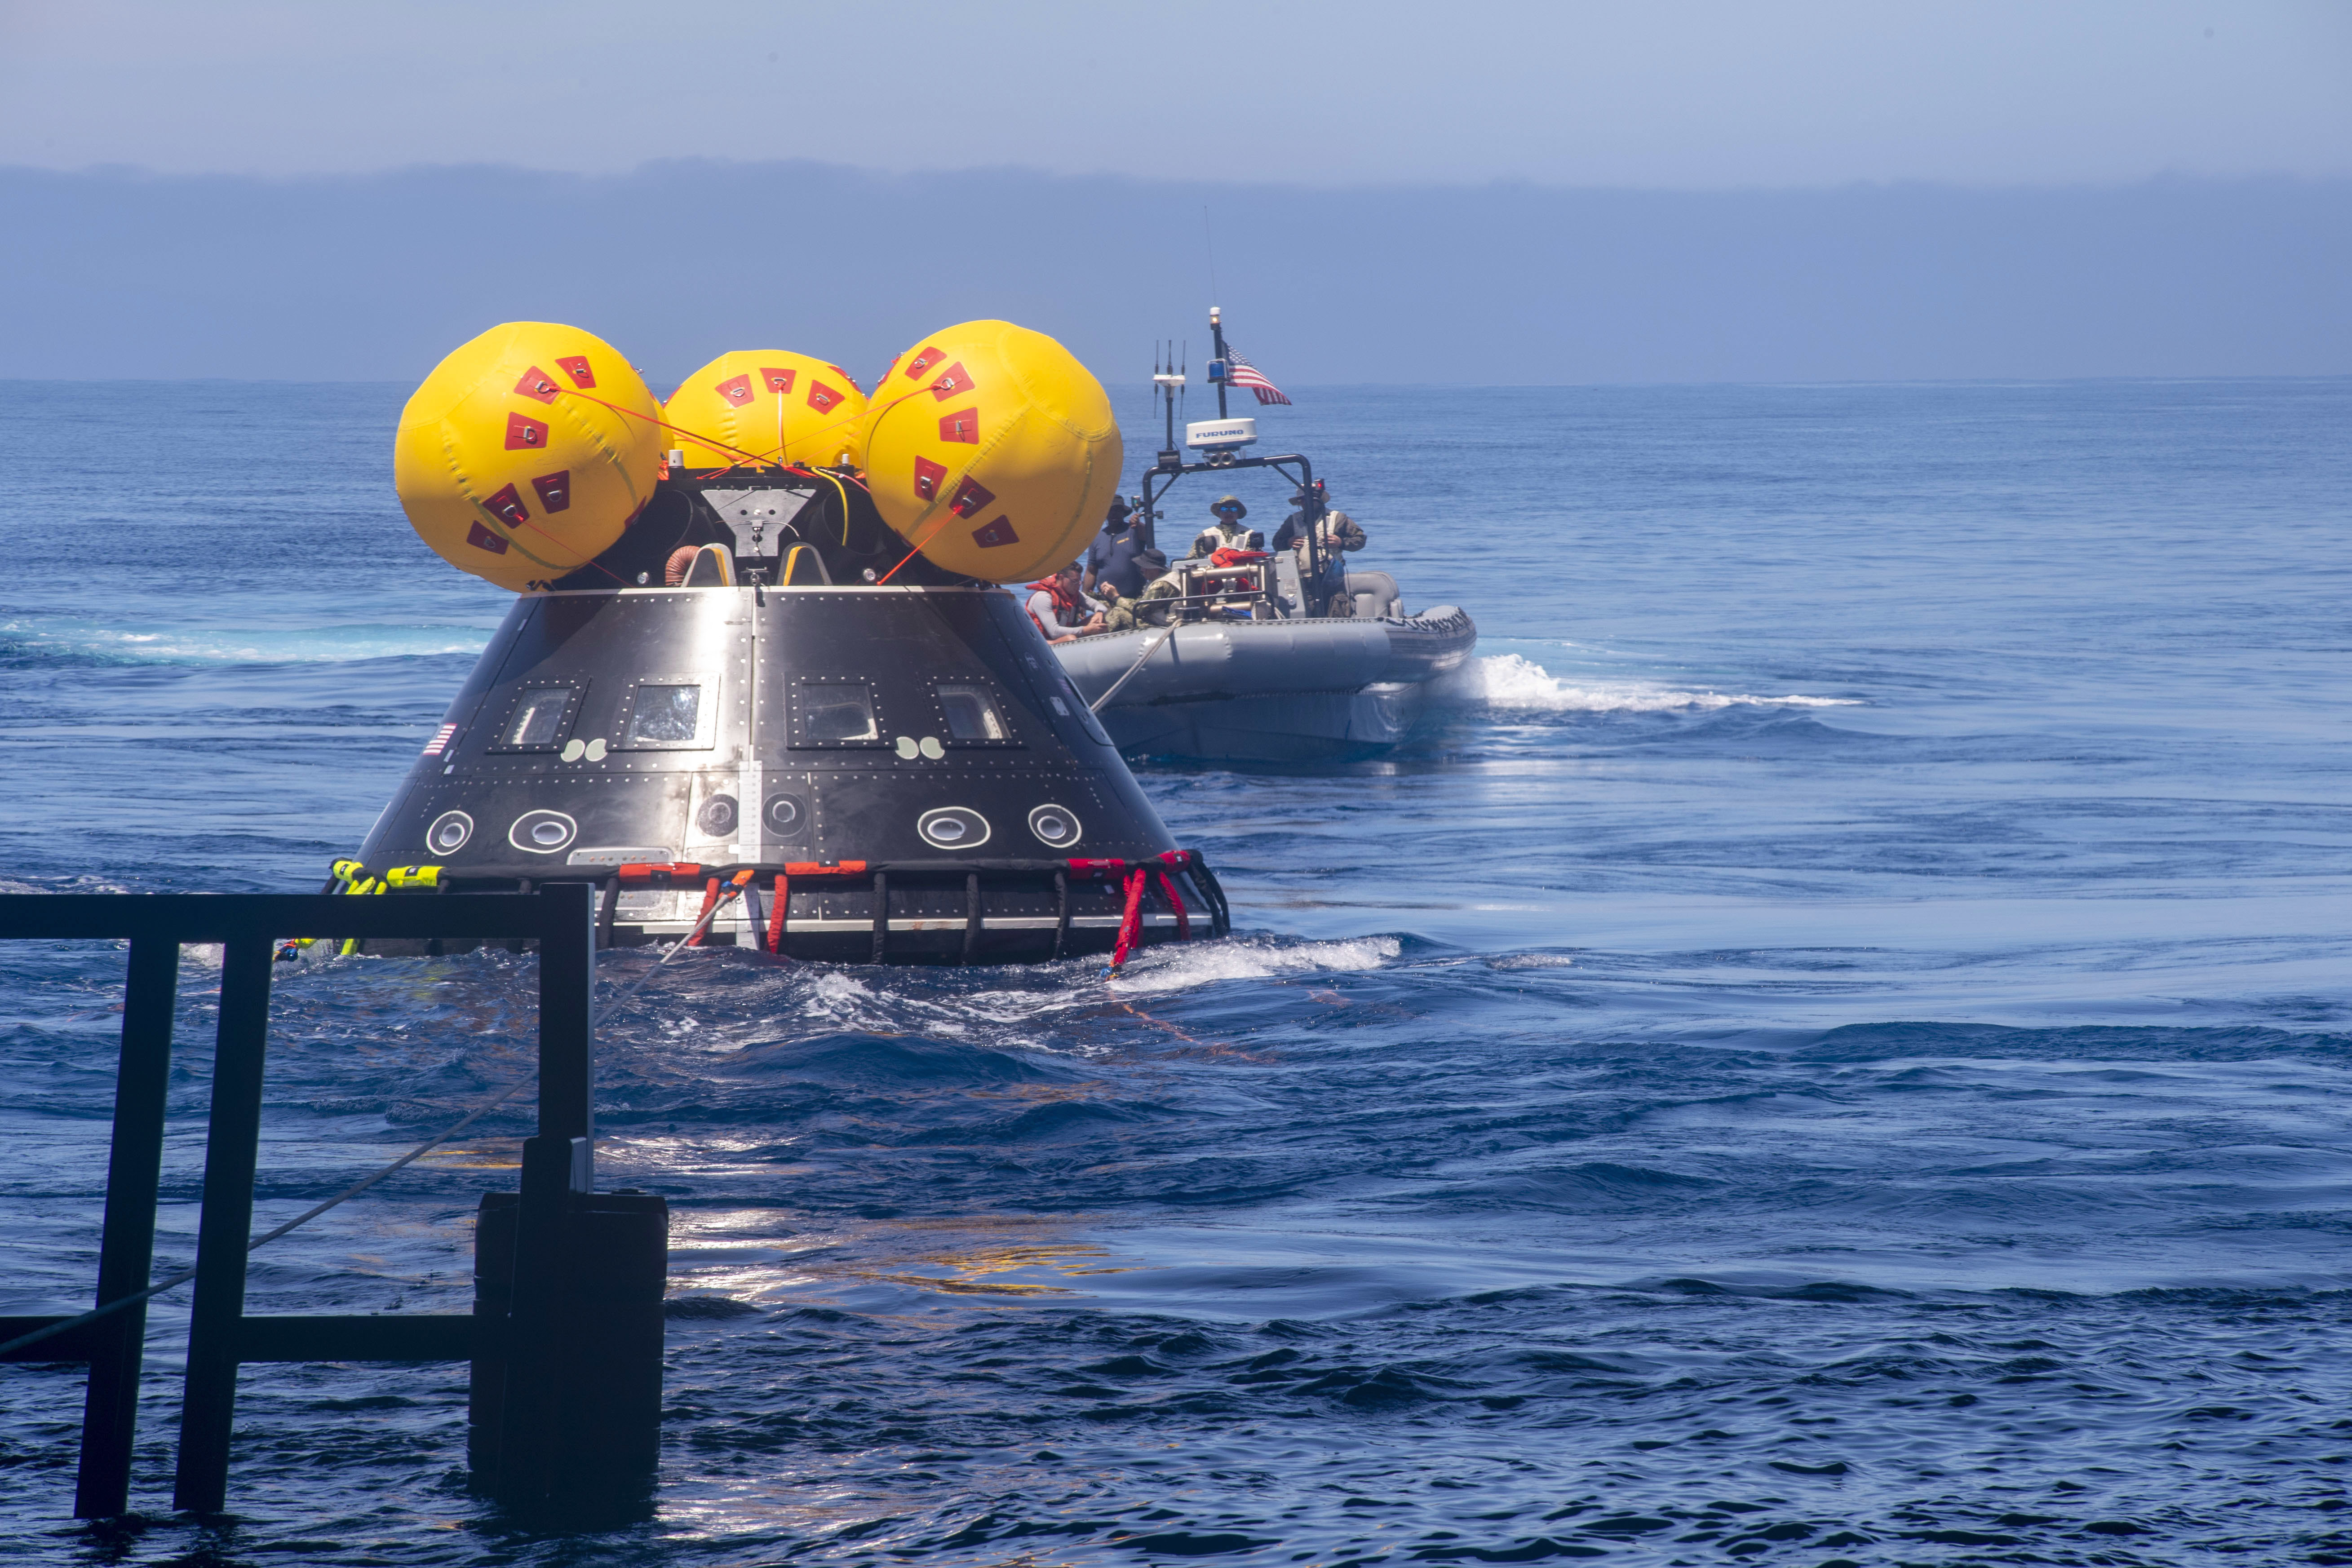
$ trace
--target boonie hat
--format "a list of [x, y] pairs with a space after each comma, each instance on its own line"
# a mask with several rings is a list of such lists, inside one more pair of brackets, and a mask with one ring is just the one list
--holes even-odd
[[1237, 496], [1229, 493], [1221, 497], [1211, 507], [1213, 512], [1222, 513], [1230, 506], [1237, 515], [1246, 516], [1246, 507]]

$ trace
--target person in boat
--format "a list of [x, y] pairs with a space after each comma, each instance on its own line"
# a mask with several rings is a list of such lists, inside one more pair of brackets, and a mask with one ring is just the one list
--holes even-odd
[[1324, 507], [1322, 516], [1313, 530], [1323, 569], [1319, 578], [1311, 573], [1313, 563], [1308, 547], [1307, 504], [1311, 499], [1328, 502], [1328, 491], [1318, 485], [1316, 498], [1302, 488], [1291, 496], [1295, 508], [1276, 531], [1272, 546], [1276, 552], [1286, 549], [1295, 551], [1304, 599], [1309, 606], [1324, 605], [1328, 600], [1332, 615], [1348, 615], [1353, 612], [1353, 599], [1346, 594], [1343, 554], [1361, 551], [1369, 541], [1366, 534], [1349, 514]]
[[1153, 575], [1152, 580], [1137, 598], [1129, 602], [1136, 623], [1139, 626], [1164, 626], [1178, 605], [1161, 602], [1181, 598], [1183, 591], [1164, 553], [1153, 548], [1145, 552], [1138, 558]]
[[1100, 613], [1102, 632], [1110, 635], [1132, 631], [1138, 627], [1137, 597], [1121, 594], [1117, 584], [1106, 581], [1100, 584], [1095, 595], [1103, 607]]
[[1079, 588], [1081, 569], [1075, 561], [1050, 578], [1028, 584], [1032, 591], [1024, 605], [1031, 618], [1048, 643], [1068, 642], [1081, 637], [1099, 634], [1104, 629], [1102, 614], [1090, 609]]
[[1105, 584], [1115, 584], [1119, 595], [1128, 598], [1140, 594], [1149, 579], [1136, 559], [1145, 547], [1140, 530], [1130, 527], [1131, 510], [1124, 499], [1113, 499], [1102, 530], [1089, 548], [1085, 558], [1081, 586], [1086, 592], [1097, 595]]
[[1215, 521], [1212, 527], [1202, 531], [1194, 542], [1187, 559], [1207, 558], [1220, 549], [1264, 550], [1264, 534], [1245, 527], [1246, 507], [1237, 496], [1226, 493], [1211, 506]]

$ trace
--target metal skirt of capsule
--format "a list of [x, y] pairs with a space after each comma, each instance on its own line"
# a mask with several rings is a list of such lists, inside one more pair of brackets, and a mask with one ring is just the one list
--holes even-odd
[[509, 890], [557, 880], [599, 883], [599, 929], [607, 945], [685, 937], [708, 915], [705, 941], [830, 962], [1024, 963], [1113, 951], [1115, 946], [1223, 935], [1229, 924], [1223, 892], [1199, 856], [1181, 849], [1013, 596], [982, 587], [741, 586], [545, 593], [519, 598], [359, 855], [377, 884], [458, 891]]

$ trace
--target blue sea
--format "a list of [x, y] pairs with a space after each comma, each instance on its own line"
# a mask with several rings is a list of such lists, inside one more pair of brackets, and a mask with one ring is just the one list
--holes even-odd
[[[185, 1291], [153, 1313], [132, 1521], [69, 1521], [82, 1374], [69, 1365], [0, 1367], [0, 1511], [14, 1560], [98, 1564], [1457, 1563], [2352, 1564], [2352, 380], [1533, 389], [1326, 388], [1261, 414], [1268, 445], [1307, 450], [1414, 607], [1458, 603], [1481, 625], [1480, 654], [1402, 753], [1326, 768], [1140, 767], [1162, 816], [1224, 876], [1237, 934], [1130, 964], [919, 972], [781, 965], [724, 949], [682, 956], [601, 1030], [602, 1179], [667, 1194], [674, 1218], [664, 1459], [656, 1516], [610, 1534], [537, 1533], [466, 1490], [463, 1366], [252, 1366], [243, 1375], [227, 1522], [169, 1513]], [[309, 889], [362, 837], [501, 614], [506, 595], [444, 567], [406, 530], [389, 484], [397, 385], [0, 383], [0, 886], [10, 891]], [[280, 973], [258, 1189], [261, 1224], [293, 1215], [476, 1105], [530, 1059], [531, 962], [332, 958]], [[0, 950], [0, 1311], [76, 1310], [91, 1287], [123, 954], [92, 945]], [[253, 1260], [255, 1310], [463, 1310], [477, 1194], [514, 1184], [522, 1102]], [[159, 1265], [191, 1259], [218, 953], [187, 950]], [[1148, 405], [1122, 390], [1132, 460], [1160, 444]], [[634, 951], [605, 958], [608, 996], [653, 962]]]

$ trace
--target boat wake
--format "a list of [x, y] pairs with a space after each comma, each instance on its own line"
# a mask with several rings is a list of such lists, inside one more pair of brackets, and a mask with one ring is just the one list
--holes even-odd
[[41, 664], [88, 666], [161, 665], [220, 666], [248, 664], [347, 663], [369, 659], [479, 653], [488, 634], [467, 626], [359, 624], [326, 627], [304, 626], [268, 627], [194, 625], [135, 626], [114, 626], [68, 616], [14, 615], [0, 616], [0, 667], [27, 667]]
[[1527, 711], [1647, 712], [1721, 709], [1737, 706], [1806, 708], [1863, 705], [1856, 700], [1795, 695], [1772, 696], [1685, 690], [1639, 682], [1598, 682], [1582, 686], [1555, 676], [1520, 655], [1504, 654], [1475, 658], [1433, 686], [1433, 696], [1444, 705]]

